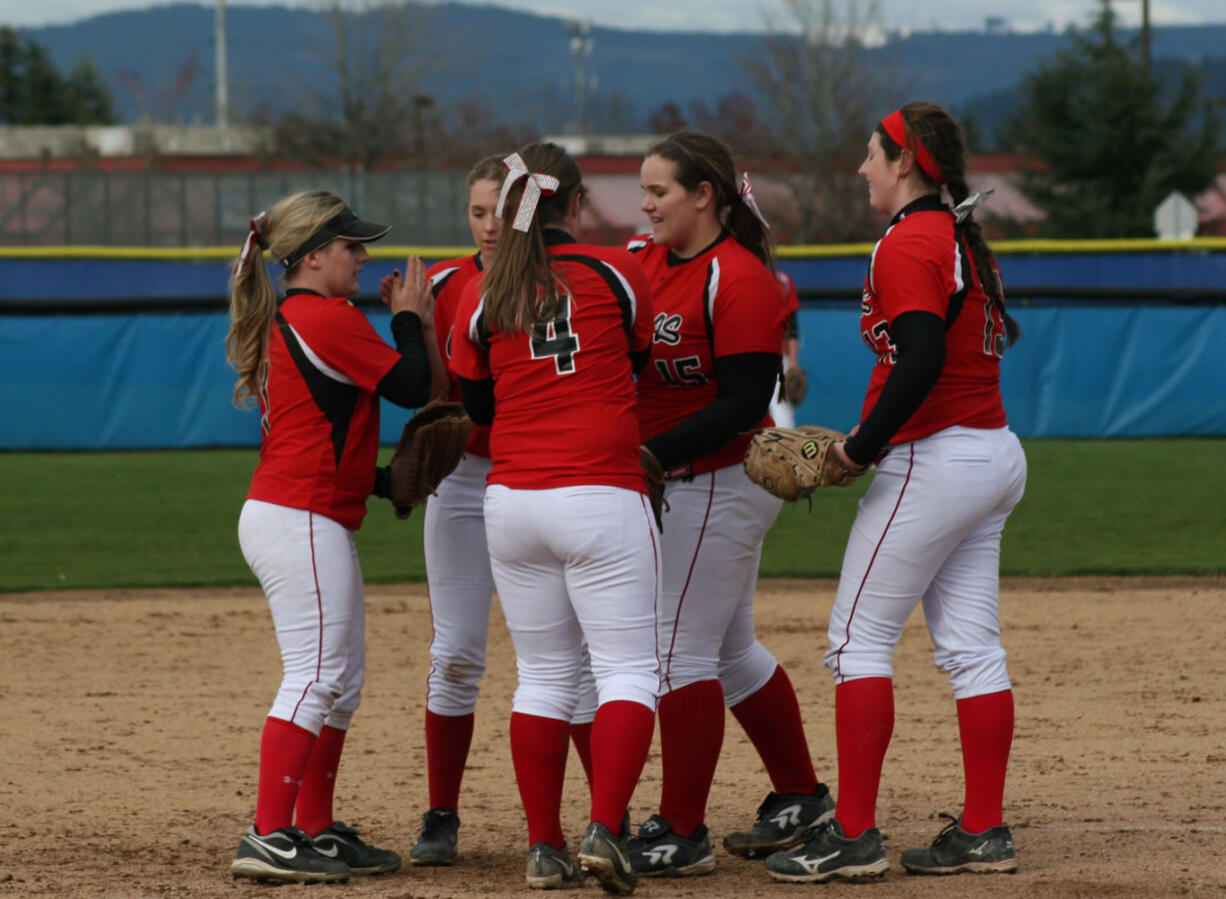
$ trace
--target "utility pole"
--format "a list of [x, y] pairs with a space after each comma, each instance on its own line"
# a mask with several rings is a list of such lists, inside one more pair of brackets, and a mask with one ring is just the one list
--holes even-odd
[[582, 136], [587, 135], [587, 99], [588, 89], [587, 64], [592, 52], [594, 40], [591, 36], [591, 22], [588, 17], [580, 20], [568, 21], [565, 26], [566, 33], [571, 34], [570, 48], [575, 60], [576, 113], [578, 133]]
[[1141, 32], [1144, 74], [1148, 81], [1150, 74], [1151, 40], [1150, 19], [1150, 4], [1149, 0], [1141, 0], [1142, 6], [1142, 27]]
[[228, 128], [228, 71], [226, 45], [225, 0], [217, 0], [217, 8], [215, 20], [215, 59], [216, 81], [215, 89], [216, 105], [216, 125], [220, 128]]

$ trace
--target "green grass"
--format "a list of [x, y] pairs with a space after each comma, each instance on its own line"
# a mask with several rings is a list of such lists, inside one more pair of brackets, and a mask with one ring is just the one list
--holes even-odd
[[[164, 452], [0, 454], [0, 591], [66, 588], [235, 585], [255, 583], [238, 550], [236, 519], [258, 454], [253, 449]], [[1029, 475], [1027, 494], [1006, 527], [1001, 571], [1007, 575], [1146, 574], [1226, 574], [1226, 439], [1181, 439], [1177, 440], [1026, 441]], [[865, 483], [815, 495], [811, 513], [806, 503], [784, 507], [765, 545], [761, 570], [764, 576], [837, 576], [845, 539]], [[372, 583], [423, 579], [421, 514], [396, 521], [386, 501], [372, 500], [370, 514], [357, 539], [366, 579]]]

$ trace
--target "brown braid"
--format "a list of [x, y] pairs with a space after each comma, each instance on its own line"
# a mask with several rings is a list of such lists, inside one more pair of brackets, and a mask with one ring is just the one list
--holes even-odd
[[[943, 107], [935, 103], [916, 101], [901, 107], [908, 132], [921, 141], [941, 170], [946, 188], [956, 207], [971, 194], [966, 181], [966, 152], [961, 128]], [[1021, 336], [1021, 329], [1006, 310], [1003, 288], [993, 254], [982, 234], [982, 229], [970, 213], [956, 227], [963, 235], [974, 259], [981, 286], [988, 297], [999, 309], [1005, 326], [1007, 345], [1012, 346]], [[901, 150], [879, 124], [877, 132], [887, 159], [896, 160]], [[941, 185], [917, 167], [918, 172], [925, 185], [938, 192]]]

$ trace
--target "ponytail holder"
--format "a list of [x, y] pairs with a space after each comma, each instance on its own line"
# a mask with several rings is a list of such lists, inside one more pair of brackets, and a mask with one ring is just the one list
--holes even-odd
[[740, 191], [740, 197], [745, 204], [766, 229], [770, 230], [770, 224], [765, 218], [756, 200], [749, 177], [747, 172], [743, 172], [742, 181]]
[[513, 153], [504, 158], [503, 164], [509, 171], [503, 182], [495, 212], [498, 218], [503, 219], [506, 200], [510, 187], [521, 178], [527, 179], [516, 215], [512, 227], [520, 232], [527, 232], [541, 196], [555, 194], [560, 184], [560, 180], [552, 175], [531, 173], [517, 153]]
[[263, 233], [266, 231], [268, 215], [263, 211], [250, 220], [250, 231], [246, 238], [239, 258], [234, 265], [233, 273], [237, 273], [245, 263], [254, 246], [258, 245], [261, 251], [268, 250], [268, 244]]
[[890, 138], [901, 147], [908, 149], [914, 157], [917, 164], [922, 171], [939, 184], [945, 181], [940, 169], [922, 142], [917, 138], [908, 136], [904, 118], [901, 109], [892, 113], [881, 121], [881, 125]]
[[965, 219], [969, 217], [975, 208], [986, 202], [995, 191], [995, 188], [988, 188], [985, 190], [974, 194], [966, 198], [954, 208], [953, 213], [955, 217], [955, 221], [960, 224]]

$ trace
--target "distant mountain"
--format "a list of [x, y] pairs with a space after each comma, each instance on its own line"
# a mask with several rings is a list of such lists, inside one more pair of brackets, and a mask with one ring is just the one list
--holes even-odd
[[[499, 8], [446, 3], [428, 8], [427, 44], [438, 65], [421, 89], [444, 107], [470, 99], [482, 102], [504, 122], [556, 133], [575, 120], [575, 67], [563, 21]], [[133, 122], [146, 115], [159, 121], [210, 122], [214, 107], [214, 7], [185, 3], [97, 15], [72, 24], [26, 29], [24, 33], [48, 48], [57, 64], [67, 69], [83, 56], [90, 56], [112, 89], [120, 119]], [[730, 92], [755, 93], [739, 63], [759, 48], [760, 36], [689, 32], [634, 31], [595, 27], [589, 74], [594, 87], [589, 104], [589, 122], [595, 131], [645, 131], [649, 114], [670, 99], [684, 110], [698, 100], [710, 106]], [[966, 31], [914, 33], [871, 51], [872, 64], [888, 66], [902, 87], [892, 103], [923, 97], [974, 115], [984, 149], [990, 149], [1000, 119], [1007, 112], [1021, 77], [1044, 59], [1069, 45], [1062, 33], [1003, 34]], [[328, 21], [321, 12], [281, 6], [232, 6], [227, 9], [230, 104], [236, 121], [260, 111], [274, 115], [311, 102], [304, 85], [328, 85], [333, 77], [323, 55], [332, 43]], [[1210, 96], [1226, 97], [1226, 25], [1155, 28], [1151, 42], [1154, 59], [1191, 64], [1205, 71]]]

